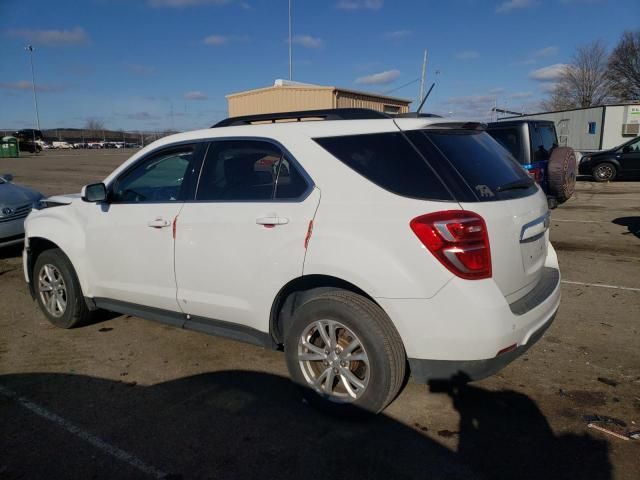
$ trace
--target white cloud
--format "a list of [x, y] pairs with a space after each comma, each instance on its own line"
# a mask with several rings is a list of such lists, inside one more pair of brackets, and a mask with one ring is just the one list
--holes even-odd
[[374, 85], [378, 84], [382, 85], [391, 83], [397, 79], [400, 75], [400, 71], [396, 70], [390, 70], [374, 74], [357, 78], [355, 81], [356, 84], [370, 85]]
[[347, 10], [362, 10], [366, 9], [371, 10], [378, 10], [383, 7], [384, 0], [340, 0], [336, 6], [338, 9]]
[[56, 46], [85, 45], [90, 43], [89, 37], [85, 30], [81, 27], [76, 27], [69, 30], [41, 30], [19, 29], [11, 29], [6, 32], [11, 37], [21, 38], [37, 45]]
[[189, 91], [184, 94], [184, 98], [187, 100], [200, 100], [200, 101], [209, 99], [208, 98], [208, 96], [200, 91]]
[[216, 34], [205, 37], [203, 40], [204, 45], [217, 46], [222, 46], [230, 43], [239, 42], [245, 42], [249, 41], [249, 36], [227, 35], [221, 35]]
[[148, 4], [153, 7], [163, 7], [178, 8], [194, 6], [207, 5], [223, 5], [227, 4], [232, 3], [232, 0], [148, 0]]
[[292, 43], [307, 48], [318, 48], [322, 47], [323, 43], [322, 39], [308, 35], [295, 35], [292, 39]]
[[396, 30], [398, 31], [393, 31], [385, 33], [384, 37], [391, 39], [400, 39], [408, 37], [412, 35], [413, 35], [413, 31], [409, 30]]
[[557, 46], [549, 46], [544, 48], [543, 48], [533, 52], [533, 56], [538, 58], [552, 56], [557, 54], [559, 49]]
[[496, 13], [508, 13], [514, 10], [528, 8], [533, 6], [537, 4], [537, 0], [509, 0], [500, 4], [496, 9]]
[[476, 51], [470, 50], [466, 50], [468, 51], [463, 51], [456, 54], [455, 56], [457, 59], [464, 60], [476, 59], [479, 58], [480, 54]]
[[529, 78], [535, 80], [539, 81], [544, 82], [556, 81], [560, 79], [563, 73], [568, 66], [567, 64], [562, 64], [558, 63], [529, 72]]
[[[25, 80], [21, 80], [16, 82], [8, 82], [0, 83], [0, 88], [10, 90], [32, 90], [32, 82]], [[58, 85], [36, 84], [36, 91], [46, 93], [51, 93], [60, 92], [66, 90], [66, 87]]]

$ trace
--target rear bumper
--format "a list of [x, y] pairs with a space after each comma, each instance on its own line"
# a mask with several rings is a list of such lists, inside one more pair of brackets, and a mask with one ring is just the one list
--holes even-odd
[[408, 359], [412, 378], [414, 382], [426, 384], [432, 381], [453, 381], [457, 379], [462, 379], [471, 381], [486, 378], [493, 375], [503, 369], [510, 363], [522, 355], [541, 338], [555, 318], [555, 312], [551, 319], [539, 329], [533, 333], [526, 344], [519, 346], [514, 350], [489, 359], [465, 361], [435, 360], [416, 359], [412, 358]]
[[[542, 276], [535, 288], [522, 298], [510, 304], [492, 279], [471, 281], [454, 278], [430, 299], [376, 299], [394, 323], [403, 341], [414, 378], [419, 382], [435, 378], [448, 378], [453, 374], [464, 372], [468, 377], [478, 379], [495, 373], [523, 353], [536, 342], [553, 321], [560, 304], [560, 274], [554, 249], [550, 244]], [[498, 354], [505, 349], [510, 349], [508, 353]]]

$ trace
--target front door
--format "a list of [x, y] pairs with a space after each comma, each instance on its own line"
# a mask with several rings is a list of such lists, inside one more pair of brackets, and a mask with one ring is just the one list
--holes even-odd
[[279, 290], [290, 280], [302, 275], [306, 244], [305, 240], [319, 202], [319, 191], [297, 163], [276, 144], [260, 140], [224, 140], [211, 143], [205, 159], [194, 202], [187, 202], [178, 217], [176, 237], [176, 274], [179, 302], [184, 313], [189, 314], [192, 322], [206, 323], [207, 318], [245, 325], [264, 332], [268, 330], [269, 313], [271, 305]]
[[155, 152], [137, 162], [108, 186], [109, 202], [88, 206], [87, 247], [93, 297], [115, 300], [167, 310], [177, 311], [174, 254], [173, 223], [184, 204], [184, 199], [191, 187], [195, 161], [200, 149], [197, 145], [184, 145]]
[[640, 174], [640, 137], [634, 141], [623, 146], [617, 153], [617, 157], [624, 173], [637, 175]]

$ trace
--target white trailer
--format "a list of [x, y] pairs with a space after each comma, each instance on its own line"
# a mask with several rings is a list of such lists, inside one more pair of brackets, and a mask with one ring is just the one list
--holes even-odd
[[525, 119], [554, 121], [556, 127], [559, 143], [564, 146], [568, 146], [580, 153], [592, 152], [609, 149], [617, 146], [640, 134], [640, 104], [615, 104], [602, 106], [533, 114], [514, 117], [514, 116], [502, 118], [497, 121], [506, 120]]

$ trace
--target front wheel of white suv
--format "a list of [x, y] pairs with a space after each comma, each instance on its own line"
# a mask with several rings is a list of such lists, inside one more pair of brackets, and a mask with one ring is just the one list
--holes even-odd
[[85, 302], [79, 282], [70, 260], [61, 250], [56, 248], [44, 251], [37, 257], [34, 267], [32, 277], [37, 300], [40, 307], [49, 322], [58, 327], [68, 329], [76, 326], [89, 320], [91, 314]]
[[323, 293], [308, 300], [296, 310], [285, 340], [285, 352], [288, 369], [294, 382], [301, 387], [304, 396], [312, 405], [335, 413], [380, 412], [397, 396], [405, 380], [406, 356], [400, 336], [384, 311], [371, 300], [350, 291], [336, 290]]

